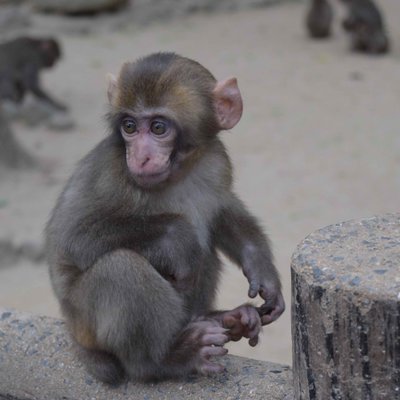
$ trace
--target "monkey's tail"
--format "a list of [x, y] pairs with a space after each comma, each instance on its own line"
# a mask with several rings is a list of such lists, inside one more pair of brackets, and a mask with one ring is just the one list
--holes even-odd
[[112, 385], [117, 385], [123, 382], [126, 376], [124, 369], [117, 357], [104, 351], [88, 349], [79, 346], [79, 357], [86, 367], [87, 371], [97, 379], [105, 383]]

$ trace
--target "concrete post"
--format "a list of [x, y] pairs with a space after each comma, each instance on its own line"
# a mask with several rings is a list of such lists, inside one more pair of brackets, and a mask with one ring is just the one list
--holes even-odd
[[400, 399], [400, 215], [388, 215], [357, 221], [351, 221], [326, 227], [310, 235], [298, 247], [292, 259], [292, 322], [294, 391], [296, 399], [341, 400], [391, 400]]

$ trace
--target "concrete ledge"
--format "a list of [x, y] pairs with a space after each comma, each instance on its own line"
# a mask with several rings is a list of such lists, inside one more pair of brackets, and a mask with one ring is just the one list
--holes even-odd
[[224, 359], [227, 372], [211, 377], [193, 376], [186, 380], [165, 382], [156, 384], [142, 384], [128, 383], [116, 388], [111, 388], [94, 380], [76, 359], [70, 348], [71, 344], [63, 322], [57, 319], [0, 309], [0, 399], [15, 400], [111, 400], [139, 399], [147, 400], [174, 399], [248, 399], [293, 400], [292, 375], [289, 367], [276, 364], [227, 355]]

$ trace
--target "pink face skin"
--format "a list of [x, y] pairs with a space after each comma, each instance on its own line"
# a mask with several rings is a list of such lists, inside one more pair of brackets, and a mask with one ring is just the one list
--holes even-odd
[[126, 158], [128, 168], [137, 184], [143, 187], [149, 187], [154, 186], [168, 179], [171, 174], [171, 164], [170, 157], [174, 147], [175, 140], [177, 135], [176, 130], [171, 122], [165, 118], [156, 116], [135, 118], [128, 116], [122, 120], [120, 130], [126, 145]]

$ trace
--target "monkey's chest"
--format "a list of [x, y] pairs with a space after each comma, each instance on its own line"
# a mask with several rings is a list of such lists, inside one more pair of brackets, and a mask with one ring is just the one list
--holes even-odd
[[194, 231], [196, 234], [198, 241], [200, 245], [203, 250], [209, 250], [210, 246], [211, 232], [211, 223], [212, 219], [211, 217], [211, 213], [200, 213], [196, 214], [187, 215], [186, 217], [193, 227]]
[[216, 197], [211, 193], [202, 192], [197, 190], [189, 195], [184, 195], [176, 197], [173, 204], [169, 204], [168, 211], [181, 216], [191, 225], [200, 245], [202, 249], [206, 251], [210, 250], [211, 242], [211, 231], [212, 223], [219, 209], [219, 203]]

